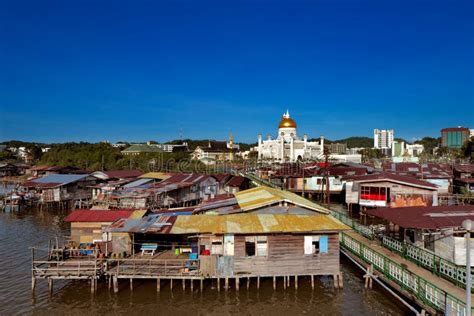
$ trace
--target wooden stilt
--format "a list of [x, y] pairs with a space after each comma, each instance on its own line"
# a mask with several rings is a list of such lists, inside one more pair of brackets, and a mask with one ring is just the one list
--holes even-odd
[[193, 291], [193, 279], [191, 279], [190, 282], [190, 287], [192, 293]]
[[173, 288], [173, 279], [170, 279], [170, 290], [174, 289]]
[[48, 289], [50, 294], [54, 293], [53, 292], [53, 280], [50, 278], [48, 278]]
[[118, 279], [115, 275], [113, 278], [113, 283], [114, 293], [118, 293]]
[[249, 290], [250, 284], [250, 277], [247, 277], [247, 290]]
[[36, 279], [33, 275], [32, 277], [32, 286], [31, 284], [32, 291], [34, 291], [36, 286]]
[[226, 276], [225, 281], [225, 291], [227, 291], [229, 286], [229, 280]]
[[133, 291], [133, 280], [134, 279], [130, 278], [130, 290]]
[[200, 279], [200, 292], [203, 292], [203, 279]]
[[217, 278], [217, 289], [219, 293], [220, 291], [220, 278]]
[[299, 276], [295, 275], [295, 289], [298, 289], [298, 277]]
[[108, 289], [110, 290], [112, 287], [112, 278], [110, 275], [108, 278]]
[[260, 287], [260, 276], [258, 276], [257, 279], [257, 289], [261, 288]]
[[161, 288], [161, 282], [160, 278], [157, 278], [157, 292], [160, 292]]
[[343, 272], [339, 273], [339, 280], [338, 284], [340, 289], [344, 288], [343, 287], [343, 277], [342, 273]]
[[277, 277], [273, 276], [273, 289], [276, 290], [276, 278]]
[[291, 285], [291, 280], [290, 276], [287, 276], [287, 283], [288, 289]]
[[186, 286], [185, 285], [185, 280], [183, 277], [182, 282], [182, 286], [184, 292]]
[[235, 279], [235, 285], [236, 291], [239, 291], [239, 283], [240, 279], [238, 277], [236, 278]]
[[311, 284], [313, 291], [314, 289], [314, 275], [311, 275]]
[[284, 276], [283, 279], [284, 282], [283, 283], [285, 291], [287, 286], [286, 276]]

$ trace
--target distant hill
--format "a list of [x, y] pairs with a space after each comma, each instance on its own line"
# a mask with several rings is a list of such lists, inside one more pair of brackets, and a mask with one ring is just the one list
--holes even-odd
[[347, 148], [358, 148], [362, 147], [367, 148], [372, 148], [373, 146], [373, 139], [368, 137], [359, 137], [355, 136], [357, 137], [351, 137], [343, 139], [341, 139], [333, 141], [333, 142], [338, 143], [345, 143], [347, 144]]

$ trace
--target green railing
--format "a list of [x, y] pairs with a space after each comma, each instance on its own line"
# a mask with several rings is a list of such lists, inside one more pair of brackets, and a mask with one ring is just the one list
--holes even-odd
[[249, 173], [241, 173], [242, 176], [246, 177], [252, 181], [260, 185], [263, 185], [271, 187], [277, 189], [282, 189], [281, 187], [271, 182], [272, 181], [265, 180], [253, 174]]
[[363, 225], [359, 223], [355, 220], [351, 218], [350, 218], [344, 214], [336, 211], [331, 211], [331, 215], [336, 218], [362, 235], [367, 238], [371, 240], [373, 240], [375, 236], [374, 231], [373, 229], [367, 226]]
[[426, 305], [431, 307], [448, 315], [466, 316], [466, 307], [464, 302], [451, 295], [425, 279], [409, 271], [401, 265], [346, 234], [342, 232], [341, 237], [340, 244], [343, 249], [347, 250], [369, 264], [373, 265], [375, 269], [382, 273], [387, 279], [396, 283], [400, 286], [402, 291], [415, 295], [419, 301]]
[[[445, 278], [452, 282], [457, 286], [464, 287], [466, 286], [466, 268], [463, 266], [459, 266], [452, 262], [441, 257], [430, 251], [405, 242], [401, 242], [385, 235], [382, 239], [382, 245], [391, 250], [398, 253], [405, 258], [416, 263], [416, 264], [424, 267], [430, 270], [435, 274]], [[473, 285], [474, 287], [474, 280]]]

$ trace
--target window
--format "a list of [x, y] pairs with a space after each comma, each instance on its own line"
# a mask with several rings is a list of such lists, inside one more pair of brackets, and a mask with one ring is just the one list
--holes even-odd
[[213, 238], [211, 242], [211, 254], [216, 255], [222, 255], [223, 253], [223, 243], [222, 238]]
[[267, 256], [268, 252], [268, 249], [267, 236], [249, 236], [245, 238], [245, 255], [248, 256]]
[[385, 201], [386, 199], [386, 188], [384, 187], [375, 187], [361, 186], [361, 194], [360, 198], [366, 200]]
[[255, 237], [246, 237], [245, 244], [245, 255], [248, 256], [255, 256], [256, 253], [255, 248]]
[[304, 236], [304, 254], [307, 255], [316, 255], [324, 253], [328, 253], [328, 236], [322, 235], [320, 236]]
[[267, 244], [267, 236], [257, 236], [257, 256], [267, 256], [268, 249]]
[[232, 235], [225, 235], [224, 238], [224, 255], [227, 256], [234, 256], [234, 236]]

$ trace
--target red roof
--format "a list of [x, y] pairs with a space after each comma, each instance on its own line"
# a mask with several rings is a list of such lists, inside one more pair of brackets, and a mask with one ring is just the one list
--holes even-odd
[[215, 174], [211, 175], [211, 176], [216, 179], [219, 183], [224, 182], [232, 175], [229, 174]]
[[396, 182], [403, 183], [410, 186], [421, 186], [430, 189], [436, 189], [437, 186], [429, 182], [417, 179], [413, 177], [407, 176], [402, 176], [384, 172], [382, 173], [373, 174], [358, 176], [351, 177], [347, 177], [344, 179], [348, 181], [363, 182], [378, 182], [383, 181]]
[[110, 171], [103, 171], [103, 173], [107, 175], [110, 178], [121, 178], [119, 179], [128, 178], [135, 178], [141, 176], [143, 173], [141, 171], [137, 170], [112, 170]]
[[63, 220], [66, 222], [113, 222], [121, 218], [128, 218], [135, 211], [131, 210], [74, 210]]
[[436, 229], [452, 227], [462, 227], [462, 222], [466, 219], [474, 220], [474, 205], [467, 205], [463, 206], [442, 206], [420, 207], [387, 208], [368, 209], [366, 213], [381, 218], [405, 228], [422, 229]]
[[459, 172], [460, 173], [474, 173], [474, 164], [469, 164], [471, 165], [455, 165], [454, 167], [455, 171]]
[[228, 186], [235, 187], [239, 187], [243, 185], [245, 183], [246, 179], [245, 177], [239, 176], [235, 176], [229, 181], [228, 181], [226, 185]]

